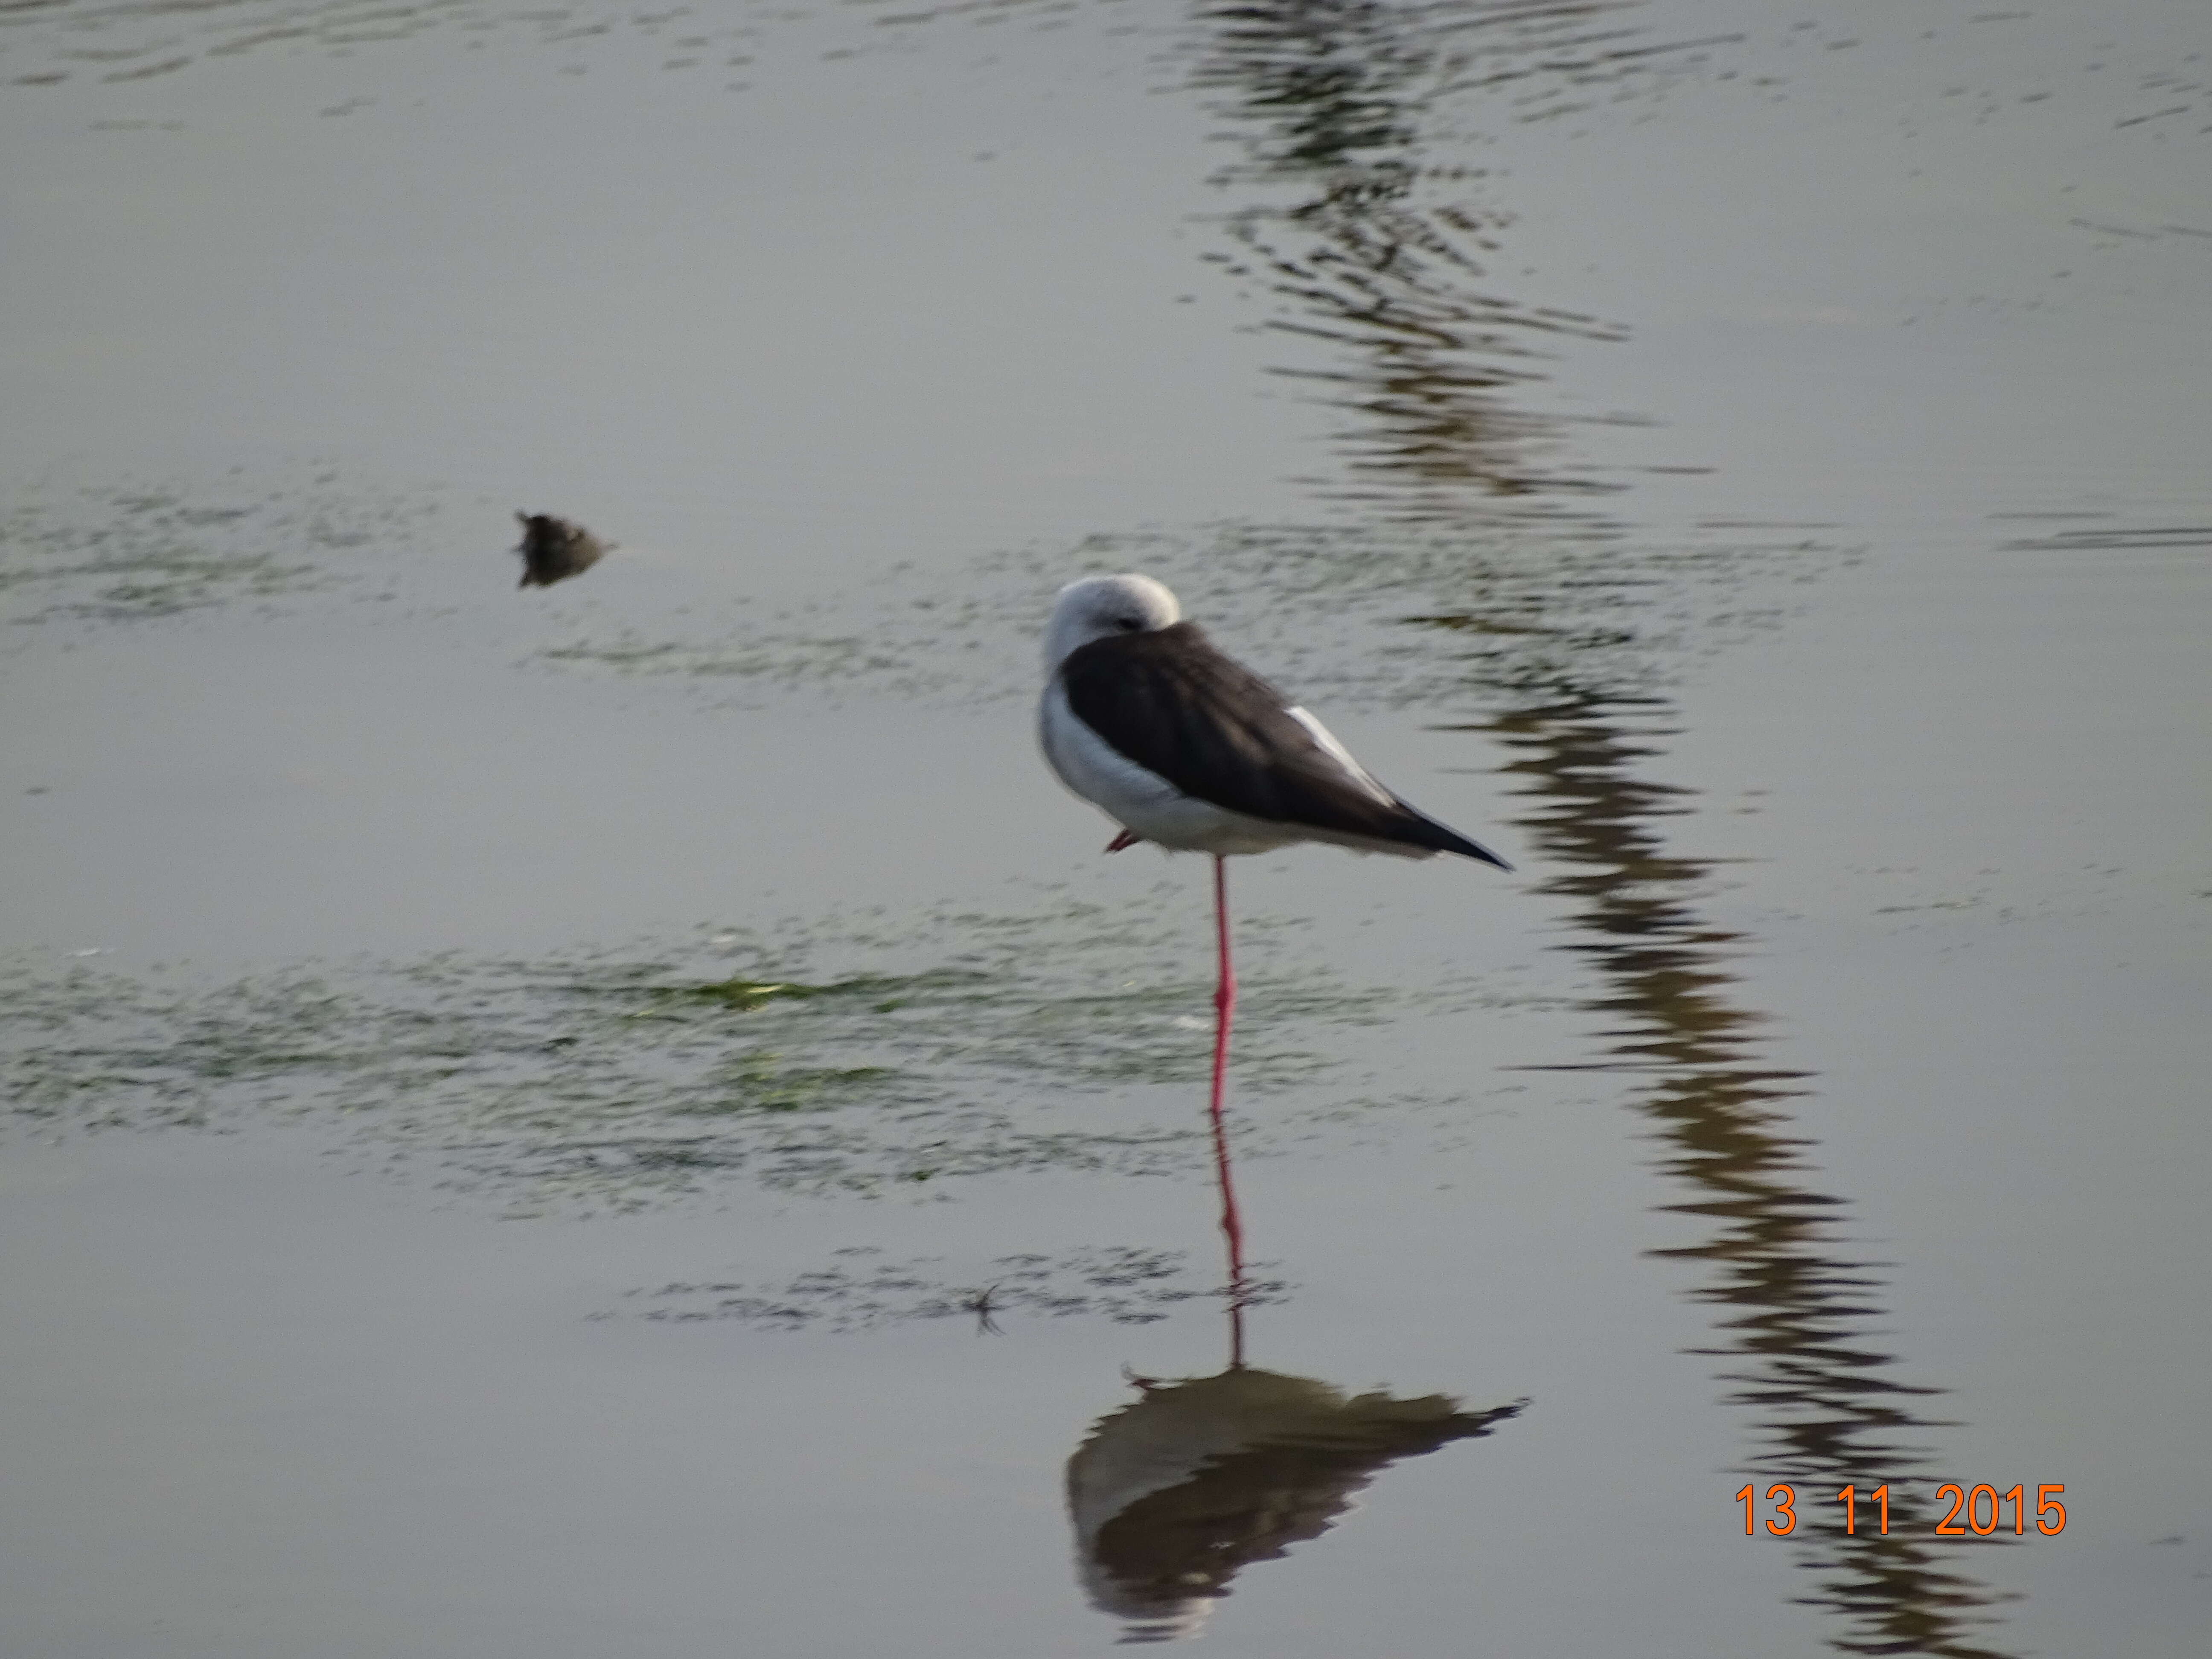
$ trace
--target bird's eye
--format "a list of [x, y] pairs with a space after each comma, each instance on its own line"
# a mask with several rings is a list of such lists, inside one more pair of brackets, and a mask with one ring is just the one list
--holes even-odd
[[1141, 620], [1136, 617], [1125, 616], [1115, 619], [1115, 626], [1124, 631], [1138, 631], [1141, 627]]

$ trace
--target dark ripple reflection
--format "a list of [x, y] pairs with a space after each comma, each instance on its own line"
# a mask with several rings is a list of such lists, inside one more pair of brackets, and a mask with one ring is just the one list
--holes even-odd
[[1564, 417], [1529, 410], [1523, 389], [1541, 378], [1547, 344], [1569, 337], [1618, 341], [1626, 331], [1600, 319], [1501, 295], [1489, 271], [1509, 218], [1480, 203], [1482, 169], [1468, 165], [1471, 134], [1448, 127], [1450, 108], [1470, 108], [1491, 125], [1562, 112], [1629, 78], [1651, 76], [1714, 43], [1639, 44], [1613, 20], [1639, 0], [1455, 0], [1424, 5], [1370, 0], [1224, 0], [1200, 6], [1195, 86], [1218, 95], [1212, 107], [1243, 155], [1215, 176], [1217, 185], [1253, 199], [1224, 216], [1233, 251], [1206, 256], [1274, 307], [1268, 329], [1323, 344], [1322, 367], [1303, 360], [1274, 371], [1316, 388], [1323, 402], [1356, 417], [1334, 435], [1352, 481], [1323, 483], [1322, 494], [1411, 521], [1449, 519], [1497, 498], [1614, 488], [1553, 459], [1553, 439]]
[[[1729, 960], [1743, 941], [1700, 916], [1693, 897], [1715, 865], [1667, 853], [1654, 820], [1679, 811], [1682, 790], [1634, 775], [1670, 731], [1668, 708], [1658, 701], [1575, 692], [1479, 726], [1506, 744], [1531, 810], [1520, 819], [1551, 859], [1569, 868], [1546, 889], [1569, 900], [1582, 936], [1571, 945], [1603, 974], [1608, 993], [1590, 1006], [1606, 1016], [1610, 1058], [1594, 1066], [1649, 1077], [1637, 1103], [1661, 1131], [1662, 1167], [1687, 1190], [1668, 1210], [1713, 1223], [1705, 1243], [1653, 1253], [1709, 1266], [1693, 1296], [1718, 1308], [1717, 1346], [1695, 1351], [1723, 1358], [1729, 1403], [1747, 1408], [1755, 1422], [1755, 1447], [1741, 1470], [1759, 1484], [1796, 1483], [1801, 1521], [1789, 1541], [1817, 1587], [1796, 1599], [1836, 1615], [1828, 1644], [1842, 1652], [2006, 1659], [1975, 1638], [1993, 1603], [2010, 1599], [1956, 1569], [1960, 1547], [2000, 1540], [1935, 1540], [1923, 1495], [1937, 1477], [1922, 1404], [1938, 1390], [1902, 1382], [1897, 1358], [1875, 1343], [1887, 1323], [1875, 1264], [1852, 1254], [1839, 1234], [1848, 1201], [1818, 1185], [1803, 1137], [1784, 1106], [1808, 1074], [1775, 1066], [1756, 1033], [1760, 1016], [1732, 999]], [[1865, 1492], [1892, 1483], [1892, 1532], [1845, 1534], [1833, 1494], [1849, 1484]]]

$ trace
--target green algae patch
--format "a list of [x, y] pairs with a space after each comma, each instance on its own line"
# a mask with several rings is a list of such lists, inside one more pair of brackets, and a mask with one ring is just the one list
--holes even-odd
[[729, 979], [696, 986], [672, 988], [661, 994], [666, 996], [688, 998], [714, 1002], [737, 1009], [748, 1010], [760, 1007], [772, 999], [780, 997], [801, 999], [823, 994], [830, 988], [781, 982], [757, 981], [735, 976]]
[[[404, 963], [306, 963], [215, 982], [183, 968], [127, 973], [29, 956], [0, 961], [0, 1133], [238, 1132], [270, 1121], [325, 1125], [361, 1158], [514, 1206], [630, 1211], [688, 1199], [726, 1201], [742, 1188], [938, 1200], [976, 1178], [1048, 1173], [1203, 1176], [1209, 1166], [1201, 1096], [1212, 1055], [1209, 976], [1161, 977], [1161, 964], [1193, 965], [1159, 915], [1061, 901], [1024, 912], [938, 911], [795, 921], [780, 929], [513, 959], [450, 953]], [[1304, 960], [1304, 943], [1258, 917], [1248, 927], [1234, 1072], [1242, 1148], [1258, 1153], [1311, 1134], [1300, 1110], [1322, 1088], [1333, 1102], [1361, 1096], [1357, 1033], [1419, 1012], [1490, 1001], [1468, 986], [1361, 986]]]
[[895, 1012], [912, 991], [920, 987], [939, 988], [949, 981], [972, 980], [979, 976], [941, 974], [910, 976], [866, 975], [820, 984], [754, 979], [741, 975], [702, 983], [661, 988], [653, 994], [659, 997], [708, 1002], [745, 1012], [760, 1008], [775, 1000], [797, 1000], [833, 997], [873, 998], [876, 1012]]

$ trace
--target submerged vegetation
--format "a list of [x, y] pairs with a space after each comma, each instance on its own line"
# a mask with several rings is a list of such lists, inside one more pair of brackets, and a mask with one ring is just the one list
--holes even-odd
[[[962, 1177], [1047, 1169], [1155, 1174], [1202, 1170], [1206, 1149], [1186, 1086], [1203, 1079], [1207, 1058], [1205, 985], [1146, 976], [1173, 951], [1118, 915], [1075, 906], [1025, 915], [931, 915], [902, 927], [813, 928], [798, 939], [717, 934], [710, 943], [506, 960], [440, 957], [411, 963], [293, 967], [215, 984], [177, 970], [131, 975], [21, 960], [1, 971], [0, 1053], [13, 1128], [34, 1132], [234, 1127], [271, 1118], [324, 1122], [435, 1171], [441, 1182], [522, 1204], [624, 1209], [718, 1192], [733, 1180], [797, 1192], [936, 1191]], [[1255, 928], [1238, 1086], [1257, 1097], [1346, 1071], [1341, 1034], [1400, 1012], [1498, 1000], [1468, 981], [1409, 992], [1271, 966], [1266, 927]], [[806, 963], [868, 957], [905, 969], [821, 976]], [[1127, 1099], [1104, 1110], [1095, 1097], [1114, 1091]]]
[[1708, 650], [1779, 623], [1773, 578], [1817, 574], [1856, 556], [1817, 535], [1765, 526], [1669, 541], [1589, 519], [1532, 524], [1502, 520], [1479, 536], [1416, 526], [1223, 524], [1190, 533], [1094, 534], [1078, 544], [1012, 550], [976, 561], [948, 599], [940, 574], [902, 566], [862, 592], [769, 611], [739, 599], [581, 633], [534, 650], [527, 664], [574, 672], [688, 681], [713, 699], [750, 703], [799, 693], [818, 705], [891, 696], [962, 705], [1035, 696], [1034, 635], [1057, 586], [1078, 573], [1140, 568], [1168, 583], [1194, 617], [1286, 687], [1336, 708], [1388, 708], [1470, 714], [1544, 694], [1565, 675], [1593, 690], [1620, 694], [1662, 686], [1680, 672], [1687, 642]]
[[[908, 1321], [971, 1317], [981, 1334], [994, 1332], [1000, 1316], [1099, 1316], [1121, 1324], [1152, 1324], [1188, 1302], [1225, 1296], [1221, 1286], [1194, 1281], [1188, 1251], [1116, 1245], [1082, 1247], [1054, 1254], [1024, 1252], [984, 1260], [958, 1261], [934, 1255], [892, 1261], [876, 1246], [849, 1246], [836, 1251], [836, 1261], [778, 1281], [730, 1280], [675, 1282], [630, 1292], [624, 1306], [599, 1316], [627, 1313], [652, 1321], [691, 1322], [726, 1319], [771, 1329], [854, 1332]], [[1279, 1302], [1285, 1288], [1279, 1281], [1247, 1277], [1237, 1287], [1237, 1300], [1244, 1307]]]
[[20, 624], [70, 621], [95, 623], [135, 623], [217, 607], [267, 604], [350, 586], [386, 568], [436, 508], [416, 491], [363, 493], [321, 471], [303, 477], [234, 478], [213, 487], [138, 482], [73, 487], [55, 484], [23, 489], [0, 519], [0, 618]]

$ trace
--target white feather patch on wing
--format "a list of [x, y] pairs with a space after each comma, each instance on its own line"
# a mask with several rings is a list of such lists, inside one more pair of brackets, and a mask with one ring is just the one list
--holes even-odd
[[1395, 806], [1399, 804], [1395, 797], [1358, 763], [1343, 744], [1322, 723], [1302, 707], [1290, 707], [1284, 711], [1310, 732], [1324, 752], [1340, 766], [1351, 782], [1383, 805]]

